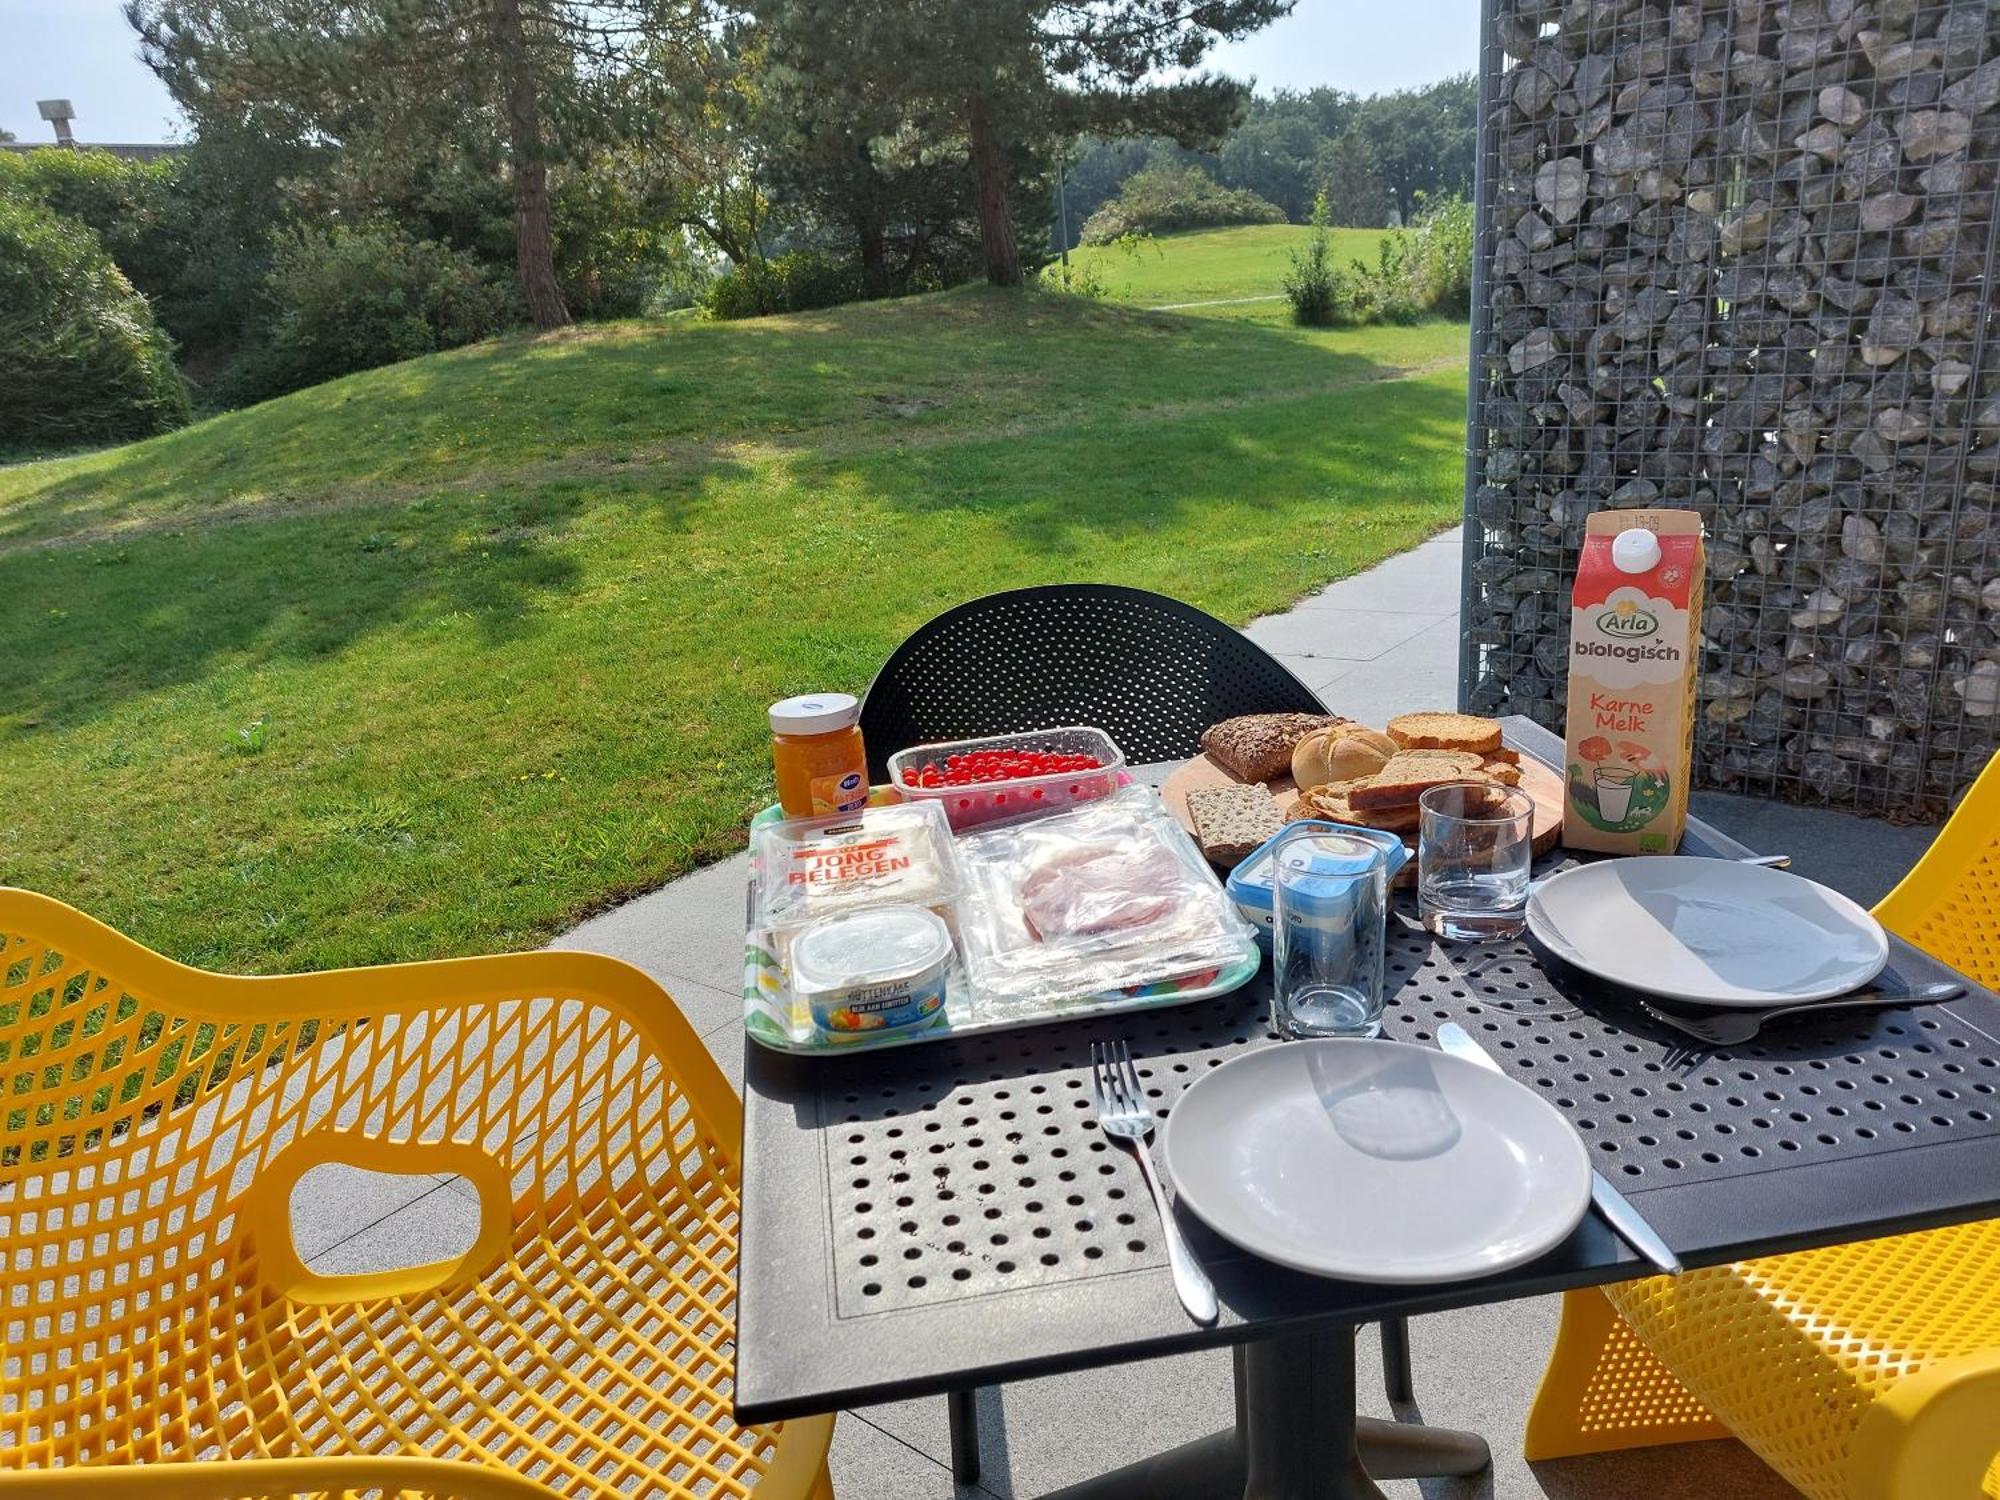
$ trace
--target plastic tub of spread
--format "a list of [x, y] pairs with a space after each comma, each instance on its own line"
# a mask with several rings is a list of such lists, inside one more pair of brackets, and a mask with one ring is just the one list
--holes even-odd
[[807, 1002], [815, 1025], [832, 1041], [856, 1040], [916, 1029], [936, 1022], [942, 1016], [953, 952], [950, 930], [933, 911], [912, 904], [870, 907], [817, 920], [798, 931], [790, 945], [789, 966], [793, 991]]
[[1229, 875], [1225, 887], [1238, 910], [1255, 925], [1258, 944], [1269, 951], [1274, 927], [1273, 858], [1276, 844], [1290, 833], [1303, 828], [1347, 834], [1380, 847], [1385, 858], [1387, 878], [1391, 882], [1410, 857], [1409, 849], [1396, 834], [1324, 820], [1303, 820], [1287, 826], [1243, 860]]
[[[1062, 811], [1109, 794], [1120, 786], [1126, 758], [1106, 731], [1088, 726], [1068, 726], [906, 748], [892, 755], [888, 763], [889, 783], [900, 796], [913, 803], [933, 802], [942, 808], [954, 833], [1010, 819]], [[1066, 758], [1078, 764], [1040, 774], [1013, 772], [997, 778], [950, 783], [945, 779], [981, 756]]]

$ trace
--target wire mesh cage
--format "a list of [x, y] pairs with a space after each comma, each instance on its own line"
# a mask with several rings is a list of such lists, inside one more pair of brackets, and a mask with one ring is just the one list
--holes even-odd
[[1710, 540], [1696, 747], [1697, 778], [1708, 786], [1895, 815], [1936, 816], [1993, 754], [2000, 725], [2000, 350], [1993, 332], [2000, 205], [2000, 11], [1986, 1], [1820, 0], [1648, 3], [1637, 0], [1484, 0], [1461, 699], [1479, 712], [1522, 712], [1561, 730], [1570, 589], [1586, 516], [1605, 507], [1676, 506], [1701, 512]]

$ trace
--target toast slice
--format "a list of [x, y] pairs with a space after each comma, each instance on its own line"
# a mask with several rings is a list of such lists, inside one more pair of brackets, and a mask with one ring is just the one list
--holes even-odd
[[1493, 780], [1483, 770], [1483, 759], [1469, 752], [1406, 751], [1396, 756], [1365, 785], [1357, 786], [1348, 795], [1349, 802], [1357, 809], [1414, 806], [1425, 790], [1462, 781]]
[[1356, 778], [1345, 781], [1325, 784], [1302, 792], [1285, 819], [1286, 823], [1310, 819], [1324, 819], [1397, 833], [1414, 832], [1419, 827], [1420, 811], [1414, 803], [1401, 807], [1366, 809], [1354, 807], [1349, 797], [1351, 790], [1368, 784], [1372, 778]]
[[1385, 729], [1390, 737], [1406, 749], [1442, 749], [1485, 754], [1502, 748], [1502, 730], [1498, 720], [1456, 713], [1421, 712], [1401, 715], [1389, 721]]
[[1522, 773], [1518, 762], [1510, 762], [1489, 758], [1479, 768], [1482, 773], [1502, 785], [1509, 786], [1520, 786], [1522, 779]]

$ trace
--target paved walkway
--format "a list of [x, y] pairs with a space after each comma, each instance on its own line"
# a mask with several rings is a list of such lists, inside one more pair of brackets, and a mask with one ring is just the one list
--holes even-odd
[[[1139, 1367], [1026, 1382], [981, 1394], [985, 1477], [976, 1489], [957, 1489], [950, 1480], [944, 1402], [932, 1398], [845, 1414], [838, 1425], [832, 1468], [842, 1500], [973, 1500], [1037, 1495], [1225, 1425], [1230, 1417], [1230, 1361], [1218, 1353], [1174, 1358]], [[1492, 1472], [1466, 1481], [1400, 1482], [1383, 1486], [1397, 1500], [1615, 1500], [1643, 1494], [1651, 1500], [1787, 1500], [1795, 1493], [1733, 1441], [1527, 1466], [1518, 1455], [1526, 1411], [1555, 1322], [1553, 1298], [1416, 1319], [1414, 1337], [1419, 1405], [1395, 1414], [1482, 1432], [1496, 1453]], [[1336, 711], [1377, 725], [1399, 711], [1455, 702], [1460, 544], [1455, 530], [1250, 625], [1245, 633], [1278, 655]], [[741, 1083], [740, 980], [745, 862], [738, 855], [585, 923], [555, 945], [607, 952], [648, 970], [672, 993], [734, 1085]], [[300, 1251], [323, 1271], [357, 1271], [443, 1258], [470, 1242], [477, 1204], [463, 1183], [347, 1175], [334, 1178], [299, 1212]], [[1697, 810], [1754, 847], [1793, 852], [1801, 869], [1872, 902], [1928, 842], [1927, 831], [1710, 795]], [[1361, 1401], [1368, 1414], [1392, 1416], [1373, 1371], [1373, 1336], [1363, 1337]]]

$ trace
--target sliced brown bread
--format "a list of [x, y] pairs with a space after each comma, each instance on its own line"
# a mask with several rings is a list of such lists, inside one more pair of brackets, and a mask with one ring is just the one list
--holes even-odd
[[1502, 748], [1502, 731], [1498, 720], [1456, 713], [1421, 712], [1401, 715], [1390, 720], [1386, 727], [1388, 735], [1406, 749], [1440, 749], [1484, 753]]
[[1371, 778], [1356, 778], [1347, 781], [1325, 784], [1302, 793], [1286, 816], [1287, 823], [1309, 819], [1323, 819], [1375, 828], [1387, 832], [1405, 832], [1417, 830], [1420, 814], [1416, 806], [1367, 809], [1355, 807], [1349, 797], [1353, 789], [1368, 785]]
[[1199, 744], [1208, 757], [1244, 782], [1259, 782], [1290, 773], [1292, 753], [1301, 739], [1314, 730], [1343, 721], [1336, 716], [1286, 712], [1237, 716], [1205, 729]]
[[1517, 786], [1521, 784], [1522, 773], [1518, 762], [1510, 762], [1489, 758], [1479, 768], [1482, 773], [1502, 785]]
[[1259, 785], [1194, 788], [1187, 793], [1187, 806], [1202, 853], [1217, 866], [1233, 867], [1281, 829], [1284, 823], [1270, 794]]
[[1470, 753], [1430, 752], [1403, 752], [1394, 758], [1364, 786], [1355, 787], [1347, 798], [1354, 807], [1362, 809], [1414, 806], [1423, 792], [1433, 787], [1469, 780], [1487, 780], [1480, 757]]
[[1499, 762], [1518, 766], [1521, 761], [1521, 754], [1518, 750], [1504, 746], [1482, 752], [1488, 763]]

